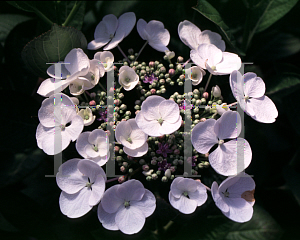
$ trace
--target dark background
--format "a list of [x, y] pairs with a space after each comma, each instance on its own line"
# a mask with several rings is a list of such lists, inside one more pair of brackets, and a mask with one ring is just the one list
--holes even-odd
[[[216, 1], [208, 1], [220, 14], [222, 22], [218, 21], [218, 25], [212, 22], [208, 14], [212, 10], [201, 8], [208, 2], [199, 0], [198, 6], [196, 1], [123, 1], [85, 2], [84, 17], [81, 30], [86, 37], [88, 42], [93, 40], [94, 29], [105, 15], [112, 13], [119, 17], [123, 12], [134, 11], [137, 19], [142, 18], [148, 21], [155, 19], [163, 22], [172, 37], [168, 48], [188, 60], [190, 49], [180, 41], [177, 31], [178, 24], [184, 20], [190, 20], [202, 30], [208, 29], [220, 33], [226, 41], [226, 51], [239, 53], [243, 62], [253, 62], [244, 70], [254, 72], [265, 81], [268, 95], [276, 104], [279, 114], [275, 123], [271, 124], [258, 123], [245, 114], [245, 137], [251, 145], [253, 156], [252, 161], [246, 172], [252, 175], [256, 183], [254, 215], [251, 221], [241, 224], [232, 222], [224, 216], [214, 204], [209, 193], [208, 201], [189, 216], [181, 214], [170, 206], [165, 194], [157, 202], [157, 208], [154, 214], [148, 218], [142, 232], [132, 236], [127, 236], [118, 231], [114, 232], [103, 229], [97, 218], [96, 207], [86, 215], [78, 219], [69, 219], [60, 212], [58, 202], [60, 191], [56, 184], [55, 178], [45, 178], [45, 175], [53, 174], [53, 156], [48, 156], [36, 146], [35, 131], [39, 122], [37, 113], [43, 98], [35, 94], [42, 76], [30, 72], [22, 60], [21, 51], [29, 41], [50, 29], [32, 12], [24, 11], [4, 2], [0, 2], [0, 93], [2, 110], [1, 114], [0, 177], [0, 239], [152, 239], [271, 239], [300, 239], [299, 226], [300, 206], [300, 154], [299, 150], [300, 120], [299, 93], [300, 80], [299, 49], [300, 51], [299, 2], [286, 14], [263, 31], [255, 33], [246, 49], [243, 38], [247, 38], [247, 29], [251, 28], [266, 4], [282, 2], [287, 4], [279, 5], [279, 10], [284, 9], [289, 1], [230, 0]], [[125, 52], [132, 47], [137, 53], [144, 43], [135, 29], [119, 44]], [[221, 87], [223, 96], [229, 104], [234, 101], [228, 82], [228, 76], [213, 77], [210, 87], [217, 84]], [[147, 45], [138, 61], [162, 60], [163, 54], [155, 51]], [[216, 175], [213, 170], [209, 170], [202, 182], [209, 186], [215, 179], [219, 183], [224, 179]], [[235, 41], [229, 42], [219, 26], [234, 36]], [[116, 47], [112, 51], [116, 60], [123, 59]], [[173, 224], [165, 231], [161, 228], [171, 220]], [[75, 151], [74, 143], [63, 157]], [[166, 194], [169, 190], [169, 182], [163, 185]], [[51, 10], [41, 9], [46, 14], [52, 15]], [[90, 59], [96, 51], [87, 51]]]

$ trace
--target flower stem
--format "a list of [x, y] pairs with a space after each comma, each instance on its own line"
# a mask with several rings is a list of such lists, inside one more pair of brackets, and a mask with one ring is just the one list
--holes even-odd
[[118, 44], [117, 46], [118, 48], [121, 53], [124, 57], [125, 58], [126, 58], [130, 65], [131, 62], [122, 50], [120, 46]]
[[138, 58], [145, 47], [148, 43], [148, 42], [147, 40], [140, 50], [137, 57], [136, 56], [135, 60], [136, 62]]
[[62, 26], [67, 26], [73, 18], [76, 13], [82, 2], [83, 1], [76, 1], [72, 9], [64, 23], [63, 22]]
[[235, 103], [232, 103], [226, 106], [230, 107], [234, 106], [238, 104], [238, 102], [233, 102]]
[[191, 60], [191, 58], [189, 58], [182, 66], [182, 68], [184, 68], [186, 64], [190, 62]]
[[205, 93], [207, 89], [211, 79], [212, 75], [211, 72], [205, 87], [204, 91]]
[[106, 90], [103, 85], [99, 82], [98, 81], [99, 86], [103, 89], [102, 90], [106, 92]]
[[118, 180], [118, 177], [114, 178], [113, 178], [106, 181], [106, 183], [112, 182]]

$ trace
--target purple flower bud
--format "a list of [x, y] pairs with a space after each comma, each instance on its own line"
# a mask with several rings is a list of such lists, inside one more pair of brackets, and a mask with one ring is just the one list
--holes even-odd
[[209, 94], [208, 92], [204, 92], [203, 95], [203, 96], [206, 100], [207, 98], [208, 100]]
[[169, 69], [169, 72], [168, 72], [170, 76], [173, 76], [175, 74], [175, 70], [173, 69]]

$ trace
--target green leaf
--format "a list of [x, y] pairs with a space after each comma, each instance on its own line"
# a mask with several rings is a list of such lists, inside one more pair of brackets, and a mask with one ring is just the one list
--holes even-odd
[[36, 75], [41, 76], [47, 77], [46, 71], [49, 66], [47, 63], [51, 63], [61, 61], [63, 61], [66, 55], [74, 48], [79, 48], [86, 49], [87, 41], [84, 35], [79, 31], [74, 28], [70, 27], [62, 27], [54, 24], [52, 29], [31, 41], [24, 48], [22, 52], [22, 57], [23, 61], [30, 70]]
[[3, 14], [1, 15], [0, 16], [0, 41], [3, 45], [4, 43], [6, 38], [12, 29], [19, 24], [19, 23], [24, 22], [30, 19], [30, 17], [18, 14]]
[[[238, 223], [230, 220], [223, 215], [212, 216], [208, 216], [206, 220], [200, 225], [199, 224], [199, 229], [194, 230], [190, 229], [189, 240], [273, 240], [280, 239], [282, 232], [281, 228], [276, 222], [265, 210], [258, 206], [254, 205], [254, 213], [252, 218], [249, 222], [243, 223]], [[175, 239], [185, 239], [182, 237], [188, 233], [182, 233]]]
[[300, 74], [289, 72], [291, 73], [281, 73], [276, 76], [268, 86], [266, 95], [274, 95], [277, 97], [282, 97], [280, 98], [287, 96], [292, 93], [300, 89]]
[[[12, 5], [17, 8], [25, 11], [34, 12], [43, 20], [49, 19], [45, 21], [49, 24], [49, 21], [60, 25], [65, 22], [68, 18], [71, 12], [72, 12], [72, 17], [68, 20], [68, 24], [65, 26], [70, 26], [76, 28], [80, 30], [82, 26], [85, 13], [85, 9], [86, 3], [85, 1], [7, 1]], [[72, 11], [75, 5], [78, 6]]]
[[260, 0], [257, 4], [253, 3], [247, 14], [247, 18], [243, 38], [243, 49], [245, 52], [248, 48], [252, 39], [255, 34], [265, 30], [285, 15], [294, 7], [298, 0]]
[[193, 7], [193, 9], [197, 11], [205, 17], [217, 25], [220, 29], [222, 33], [225, 38], [225, 41], [230, 44], [233, 48], [237, 50], [239, 55], [245, 55], [237, 49], [236, 48], [235, 43], [236, 45], [235, 39], [230, 29], [224, 21], [220, 14], [208, 1], [204, 0], [198, 0], [198, 3], [196, 7]]
[[[259, 18], [256, 30], [256, 33], [263, 31], [269, 27], [284, 16], [285, 15], [295, 6], [298, 1], [299, 0], [270, 0], [268, 1], [261, 1], [260, 5], [262, 5], [260, 7], [264, 8], [263, 15]], [[268, 2], [268, 4], [265, 3]]]

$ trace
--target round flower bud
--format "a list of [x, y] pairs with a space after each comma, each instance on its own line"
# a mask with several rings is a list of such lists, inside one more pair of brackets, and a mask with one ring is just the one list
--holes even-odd
[[128, 168], [128, 173], [132, 173], [133, 171], [133, 169], [131, 167], [129, 170]]
[[149, 170], [149, 166], [147, 165], [143, 165], [142, 167], [143, 171], [148, 171]]
[[152, 165], [156, 165], [157, 163], [157, 161], [152, 159], [151, 162]]
[[117, 156], [116, 159], [118, 162], [122, 161], [123, 158], [121, 156]]
[[152, 180], [152, 176], [147, 176], [146, 179], [147, 181], [151, 181]]
[[169, 170], [173, 173], [176, 171], [176, 167], [175, 166], [171, 166]]
[[183, 164], [183, 160], [179, 159], [181, 160], [178, 160], [179, 165], [182, 165]]
[[139, 162], [140, 165], [142, 165], [146, 162], [145, 161], [144, 159], [140, 159]]
[[205, 104], [206, 103], [206, 99], [204, 98], [201, 99], [201, 104]]
[[124, 104], [123, 103], [120, 107], [121, 110], [126, 110], [127, 108], [128, 107]]
[[128, 162], [123, 162], [123, 166], [126, 167], [128, 167]]
[[168, 168], [165, 172], [165, 176], [168, 178], [170, 178], [171, 174], [171, 170], [169, 169]]
[[154, 67], [155, 65], [156, 64], [152, 61], [149, 62], [149, 67]]
[[188, 177], [188, 173], [186, 172], [184, 172], [183, 175], [183, 177]]
[[119, 93], [118, 96], [119, 100], [120, 99], [124, 98], [124, 94], [123, 93]]
[[168, 72], [170, 76], [173, 76], [175, 73], [175, 71], [172, 67], [171, 70], [170, 68]]
[[155, 94], [156, 93], [156, 89], [152, 89], [150, 90], [151, 94]]
[[212, 101], [210, 101], [209, 100], [208, 105], [212, 105]]
[[197, 107], [196, 106], [193, 110], [194, 113], [199, 113], [199, 108]]
[[125, 172], [126, 170], [127, 169], [123, 166], [121, 166], [120, 169], [121, 172]]
[[175, 165], [178, 165], [178, 159], [174, 159], [176, 160], [173, 160], [172, 164], [173, 162], [173, 165], [177, 166]]
[[201, 104], [201, 100], [197, 99], [199, 100], [196, 100], [196, 106], [202, 105]]
[[166, 68], [165, 67], [161, 67], [160, 70], [160, 72], [165, 73], [166, 72]]
[[165, 176], [164, 175], [161, 179], [162, 182], [168, 182], [168, 178]]
[[119, 146], [115, 146], [114, 149], [115, 152], [118, 152], [120, 150]]
[[179, 63], [176, 67], [176, 68], [178, 71], [182, 71], [182, 65], [180, 64]]
[[151, 175], [152, 179], [155, 180], [158, 178], [157, 173], [156, 175], [155, 173]]
[[222, 100], [218, 100], [217, 103], [219, 105], [223, 104], [222, 103]]
[[201, 117], [200, 122], [205, 122], [206, 120], [206, 118], [202, 118]]
[[217, 98], [221, 96], [221, 90], [217, 84], [216, 86], [212, 88], [212, 92], [213, 96]]
[[180, 150], [179, 149], [175, 149], [174, 152], [174, 154], [179, 155], [180, 154]]
[[125, 177], [124, 176], [120, 176], [118, 179], [119, 184], [120, 183], [123, 183], [125, 181]]
[[96, 104], [95, 100], [91, 100], [89, 103], [90, 106], [95, 106]]
[[131, 114], [131, 112], [130, 111], [126, 111], [125, 115], [128, 116], [132, 115]]
[[155, 173], [158, 175], [162, 174], [161, 173], [161, 171], [159, 170]]
[[119, 154], [123, 154], [124, 153], [123, 149], [120, 149], [119, 152]]
[[177, 61], [180, 63], [184, 61], [183, 57], [179, 56], [178, 55]]
[[174, 86], [175, 82], [174, 81], [170, 81], [169, 85], [170, 84], [172, 86]]
[[205, 92], [202, 94], [203, 98], [208, 99], [209, 95], [209, 93], [207, 92]]
[[129, 49], [128, 50], [128, 54], [133, 55], [134, 54], [134, 50], [131, 48]]

